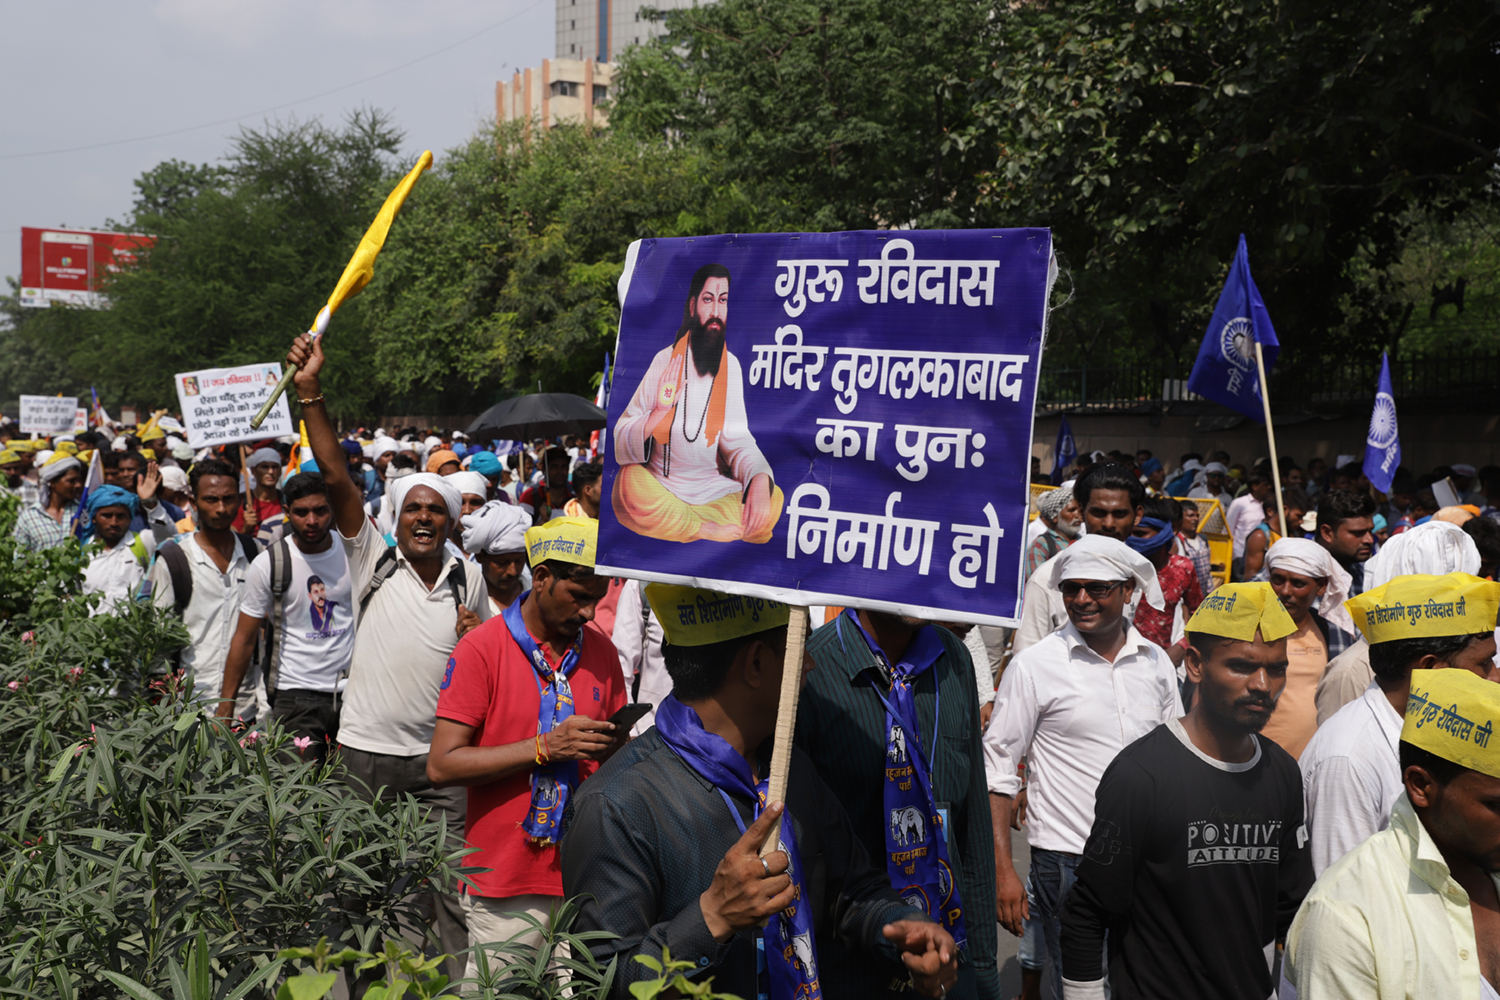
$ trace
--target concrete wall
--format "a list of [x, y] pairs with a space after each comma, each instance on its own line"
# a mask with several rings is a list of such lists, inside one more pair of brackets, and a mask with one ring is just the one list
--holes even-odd
[[[1213, 429], [1223, 418], [1193, 416], [1137, 414], [1068, 415], [1078, 450], [1121, 450], [1132, 454], [1140, 448], [1150, 449], [1171, 470], [1184, 452], [1228, 451], [1234, 461], [1249, 465], [1269, 452], [1264, 426], [1247, 420], [1230, 429]], [[1500, 464], [1500, 415], [1490, 414], [1399, 415], [1402, 464], [1418, 476], [1437, 466], [1462, 461], [1473, 465]], [[1368, 415], [1332, 418], [1302, 417], [1278, 419], [1275, 426], [1278, 454], [1292, 456], [1301, 467], [1313, 456], [1323, 457], [1330, 465], [1339, 454], [1352, 454], [1363, 460]], [[1050, 470], [1061, 417], [1040, 415], [1035, 419], [1032, 454], [1042, 459], [1043, 471]]]

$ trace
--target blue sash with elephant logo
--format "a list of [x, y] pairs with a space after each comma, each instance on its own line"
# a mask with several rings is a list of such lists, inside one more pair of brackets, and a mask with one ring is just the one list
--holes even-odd
[[[522, 621], [521, 606], [531, 595], [527, 592], [504, 610], [502, 616], [512, 637], [535, 670], [538, 689], [541, 697], [537, 733], [549, 733], [574, 713], [574, 700], [568, 678], [578, 663], [585, 630], [581, 630], [555, 671], [552, 667]], [[560, 841], [562, 834], [562, 820], [571, 792], [579, 784], [579, 766], [577, 760], [537, 766], [532, 772], [531, 781], [532, 792], [530, 806], [521, 827], [531, 842], [543, 845]]]

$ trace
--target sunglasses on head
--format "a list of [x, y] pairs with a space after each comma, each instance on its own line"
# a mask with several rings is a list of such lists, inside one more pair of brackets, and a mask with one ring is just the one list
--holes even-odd
[[1106, 597], [1114, 590], [1122, 585], [1124, 581], [1082, 583], [1077, 581], [1064, 581], [1060, 586], [1061, 592], [1065, 599], [1070, 600], [1076, 598], [1081, 591], [1086, 591], [1091, 599], [1100, 600]]

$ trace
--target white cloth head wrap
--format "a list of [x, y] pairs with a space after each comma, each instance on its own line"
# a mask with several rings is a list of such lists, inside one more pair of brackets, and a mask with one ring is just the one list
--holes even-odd
[[176, 492], [186, 493], [189, 488], [189, 480], [186, 472], [179, 467], [160, 467], [163, 488]]
[[463, 549], [471, 555], [484, 554], [493, 555], [510, 552], [522, 552], [526, 551], [525, 534], [532, 524], [533, 516], [524, 508], [495, 499], [463, 519]]
[[444, 478], [458, 489], [461, 495], [476, 495], [488, 500], [489, 496], [489, 481], [477, 472], [461, 471], [449, 475]]
[[1365, 563], [1364, 589], [1368, 591], [1389, 582], [1394, 577], [1413, 574], [1443, 575], [1453, 572], [1477, 574], [1481, 561], [1476, 544], [1459, 526], [1446, 522], [1430, 521], [1393, 537]]
[[1328, 621], [1342, 630], [1356, 636], [1358, 632], [1344, 604], [1345, 599], [1349, 597], [1353, 577], [1335, 561], [1327, 549], [1312, 540], [1300, 538], [1282, 538], [1272, 545], [1266, 554], [1266, 569], [1268, 573], [1278, 569], [1309, 578], [1326, 578], [1327, 582], [1324, 592], [1319, 599], [1319, 613]]
[[251, 453], [246, 460], [245, 466], [252, 470], [262, 464], [273, 463], [279, 466], [284, 464], [279, 452], [269, 447], [262, 447]]
[[1165, 601], [1152, 563], [1120, 541], [1101, 535], [1085, 535], [1060, 554], [1053, 563], [1051, 586], [1059, 591], [1064, 580], [1098, 581], [1105, 582], [1133, 580], [1144, 601], [1159, 610], [1165, 610]]
[[369, 455], [372, 461], [387, 453], [398, 453], [401, 449], [400, 443], [388, 436], [383, 436], [376, 439], [372, 445]]
[[448, 509], [452, 522], [458, 522], [462, 514], [462, 498], [460, 492], [450, 481], [452, 477], [444, 477], [425, 472], [416, 473], [387, 481], [387, 494], [391, 499], [392, 518], [391, 522], [393, 532], [407, 495], [412, 488], [424, 486], [435, 490], [443, 499]]

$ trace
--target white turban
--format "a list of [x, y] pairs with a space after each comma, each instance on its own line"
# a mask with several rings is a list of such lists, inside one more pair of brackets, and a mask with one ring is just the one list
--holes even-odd
[[1158, 610], [1165, 610], [1165, 601], [1152, 563], [1120, 541], [1101, 535], [1085, 535], [1060, 554], [1053, 564], [1051, 586], [1059, 591], [1064, 580], [1073, 580], [1106, 582], [1133, 580], [1142, 599]]
[[372, 445], [369, 455], [372, 461], [387, 453], [398, 453], [401, 449], [400, 443], [387, 435], [376, 439]]
[[471, 555], [526, 551], [525, 534], [532, 524], [532, 515], [524, 508], [497, 499], [463, 518], [463, 549]]
[[422, 443], [424, 448], [429, 451], [434, 448], [441, 448], [443, 444], [442, 440], [436, 436], [429, 435]]
[[245, 464], [246, 468], [253, 469], [262, 464], [274, 464], [281, 467], [283, 461], [279, 452], [272, 448], [262, 447], [251, 453], [246, 460]]
[[412, 488], [424, 486], [435, 490], [446, 504], [452, 522], [458, 522], [462, 514], [462, 498], [460, 492], [450, 482], [451, 477], [442, 477], [432, 473], [415, 473], [410, 475], [387, 481], [387, 495], [391, 498], [392, 522], [392, 531], [398, 521], [407, 494]]
[[458, 489], [461, 495], [476, 495], [487, 500], [489, 496], [489, 481], [479, 473], [467, 471], [459, 471], [444, 478]]
[[386, 431], [381, 428], [376, 428], [373, 435], [376, 440], [384, 438], [388, 436]]
[[1453, 572], [1477, 574], [1481, 561], [1476, 544], [1459, 526], [1447, 522], [1429, 521], [1393, 537], [1365, 563], [1364, 590], [1368, 591], [1389, 582], [1394, 577], [1413, 574], [1443, 575]]
[[1312, 540], [1300, 538], [1282, 538], [1272, 545], [1265, 556], [1267, 573], [1278, 569], [1308, 578], [1326, 578], [1327, 583], [1319, 604], [1320, 614], [1333, 625], [1353, 635], [1358, 634], [1344, 603], [1350, 592], [1352, 581], [1350, 574], [1335, 561], [1327, 549]]
[[189, 489], [189, 480], [186, 472], [179, 467], [162, 467], [160, 470], [163, 488], [175, 492], [186, 493]]
[[[42, 483], [49, 483], [60, 477], [71, 469], [82, 469], [82, 463], [76, 458], [71, 456], [55, 461], [48, 461], [56, 452], [38, 453], [37, 463], [41, 466], [38, 470], [39, 478]], [[47, 459], [40, 458], [41, 454], [47, 454]]]

